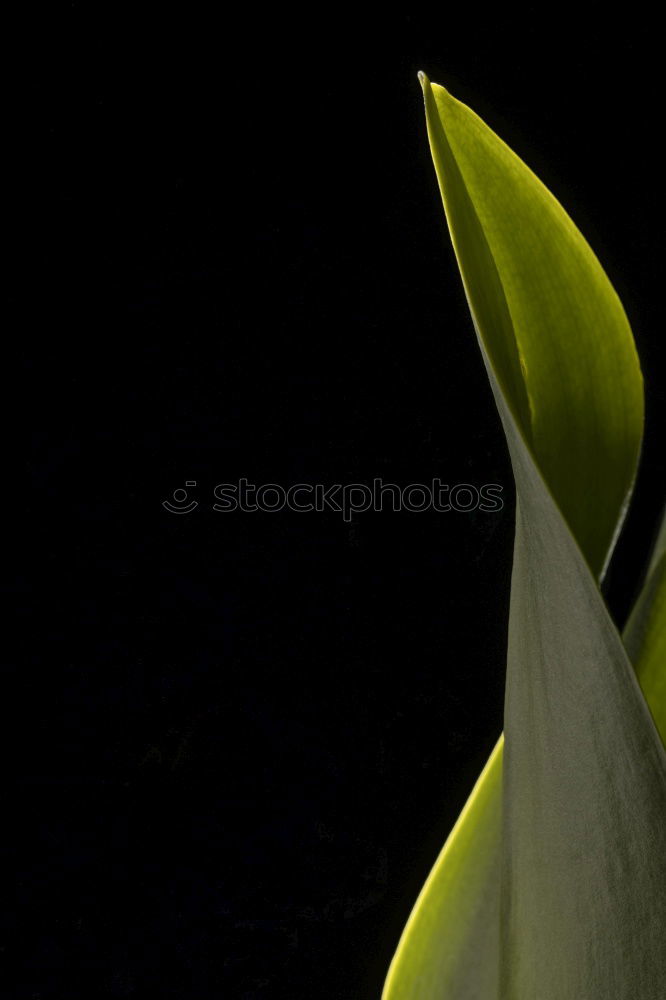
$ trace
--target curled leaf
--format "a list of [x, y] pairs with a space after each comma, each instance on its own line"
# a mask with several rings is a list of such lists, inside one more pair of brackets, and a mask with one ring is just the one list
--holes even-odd
[[[482, 353], [507, 438], [516, 483], [517, 511], [509, 629], [504, 752], [497, 746], [418, 901], [390, 969], [384, 1000], [492, 999], [503, 1000], [658, 1000], [666, 980], [666, 754], [634, 671], [598, 588], [623, 518], [636, 471], [643, 424], [642, 381], [631, 330], [621, 304], [595, 255], [562, 207], [521, 160], [473, 112], [421, 75], [431, 149], [457, 259]], [[628, 642], [657, 722], [664, 708], [660, 637], [664, 628], [663, 552], [649, 576], [644, 601], [630, 623]]]

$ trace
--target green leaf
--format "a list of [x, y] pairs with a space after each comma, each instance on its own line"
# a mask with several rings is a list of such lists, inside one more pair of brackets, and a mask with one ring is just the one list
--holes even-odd
[[666, 744], [666, 515], [665, 511], [644, 584], [624, 630], [623, 639], [629, 656], [635, 666], [638, 679], [662, 739]]
[[466, 1000], [496, 997], [499, 960], [500, 875], [501, 855], [502, 756], [504, 741], [500, 739], [435, 864], [412, 911], [389, 971], [383, 993], [384, 1000], [437, 1000], [447, 998]]
[[[597, 588], [623, 517], [635, 474], [643, 421], [642, 383], [632, 335], [621, 304], [592, 251], [560, 205], [534, 175], [474, 113], [423, 77], [429, 139], [453, 242], [483, 356], [507, 437], [517, 488], [517, 517], [509, 631], [504, 755], [496, 748], [414, 909], [389, 972], [385, 1000], [496, 997], [505, 1000], [625, 1000], [657, 1000], [666, 977], [666, 895], [666, 756], [630, 662]], [[634, 630], [647, 695], [659, 699], [655, 649], [660, 634], [663, 560], [657, 560], [656, 585]]]
[[[384, 994], [385, 998], [457, 998], [497, 998], [499, 989], [501, 845], [502, 763], [504, 737], [498, 742], [467, 803], [425, 883], [406, 926], [388, 976]], [[663, 741], [666, 737], [666, 574], [663, 567], [666, 550], [666, 511], [645, 582], [622, 636]]]

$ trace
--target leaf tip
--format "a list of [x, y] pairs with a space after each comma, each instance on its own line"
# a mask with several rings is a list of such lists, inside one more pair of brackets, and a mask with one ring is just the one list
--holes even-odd
[[424, 92], [426, 91], [426, 87], [429, 83], [428, 77], [423, 71], [419, 70], [417, 74], [418, 79]]

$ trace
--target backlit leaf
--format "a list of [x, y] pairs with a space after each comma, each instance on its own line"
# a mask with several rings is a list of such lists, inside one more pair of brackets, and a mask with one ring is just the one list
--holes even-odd
[[[384, 993], [386, 1000], [494, 998], [498, 1000], [658, 1000], [666, 978], [666, 756], [634, 671], [597, 587], [622, 521], [636, 470], [643, 420], [642, 383], [632, 336], [623, 308], [594, 254], [563, 209], [522, 161], [470, 110], [422, 78], [430, 143], [454, 247], [482, 352], [509, 446], [517, 489], [517, 516], [510, 615], [504, 753], [498, 744], [418, 901], [391, 966]], [[663, 719], [664, 550], [653, 565], [627, 632], [627, 641], [657, 724]]]

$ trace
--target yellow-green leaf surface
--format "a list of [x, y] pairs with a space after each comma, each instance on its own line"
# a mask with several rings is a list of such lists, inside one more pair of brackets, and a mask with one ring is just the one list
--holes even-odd
[[[428, 133], [449, 227], [483, 356], [507, 438], [516, 481], [517, 515], [509, 631], [504, 754], [498, 744], [417, 903], [388, 974], [385, 1000], [574, 1000], [658, 1000], [666, 978], [666, 895], [666, 756], [636, 677], [597, 587], [622, 519], [635, 474], [643, 422], [642, 382], [632, 336], [623, 308], [594, 254], [563, 209], [537, 178], [473, 112], [423, 77]], [[641, 657], [654, 648], [661, 613], [634, 633], [648, 634]]]
[[624, 635], [625, 648], [636, 667], [638, 679], [664, 743], [666, 743], [666, 515], [665, 511], [643, 587], [625, 628]]

